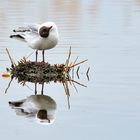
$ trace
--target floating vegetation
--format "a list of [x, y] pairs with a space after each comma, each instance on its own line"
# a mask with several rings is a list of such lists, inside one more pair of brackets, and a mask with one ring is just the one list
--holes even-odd
[[56, 64], [52, 65], [48, 63], [37, 62], [26, 61], [26, 59], [21, 59], [16, 66], [11, 68], [11, 75], [12, 77], [16, 77], [18, 80], [18, 82], [26, 81], [34, 83], [37, 83], [42, 84], [40, 83], [45, 82], [47, 83], [52, 81], [57, 82], [63, 82], [67, 80], [68, 78], [68, 72], [67, 72], [64, 64]]
[[[70, 64], [69, 60], [70, 62], [71, 50], [71, 46], [69, 52], [69, 53], [65, 63], [63, 64], [54, 64], [52, 65], [47, 62], [33, 62], [29, 60], [25, 60], [27, 59], [25, 57], [18, 62], [18, 64], [15, 64], [9, 53], [8, 49], [6, 49], [7, 52], [11, 62], [11, 67], [9, 70], [12, 78], [14, 77], [18, 79], [18, 82], [24, 82], [22, 81], [36, 83], [43, 84], [41, 83], [46, 82], [47, 83], [52, 81], [57, 82], [65, 83], [65, 81], [69, 81], [74, 82], [78, 84], [77, 82], [71, 79], [70, 74], [69, 74], [71, 70], [74, 70], [74, 67], [83, 63], [87, 61], [87, 60], [82, 61], [77, 63], [76, 62], [78, 58], [78, 56], [76, 59], [73, 64], [72, 61]], [[79, 77], [78, 73], [78, 69], [77, 71], [77, 76]], [[80, 85], [84, 85], [82, 84], [80, 84], [79, 82]], [[80, 67], [77, 68], [79, 69]]]
[[[24, 57], [24, 58], [20, 60], [17, 64], [13, 61], [12, 57], [11, 57], [8, 49], [6, 49], [8, 55], [11, 62], [11, 68], [8, 69], [10, 73], [11, 77], [11, 79], [7, 87], [5, 91], [6, 94], [9, 87], [12, 82], [13, 78], [16, 78], [20, 84], [21, 83], [24, 86], [26, 82], [30, 82], [35, 83], [35, 94], [37, 94], [37, 88], [36, 90], [37, 83], [40, 84], [42, 84], [42, 88], [41, 92], [42, 96], [43, 94], [44, 83], [55, 82], [59, 82], [63, 84], [64, 89], [67, 96], [68, 104], [68, 108], [70, 108], [70, 104], [69, 99], [70, 96], [69, 85], [73, 85], [76, 91], [77, 91], [77, 89], [75, 85], [75, 83], [81, 86], [87, 87], [85, 85], [78, 82], [74, 80], [74, 69], [77, 65], [78, 67], [76, 73], [79, 80], [79, 74], [78, 74], [80, 67], [79, 65], [87, 61], [88, 60], [77, 62], [78, 58], [78, 56], [75, 61], [70, 63], [71, 51], [71, 46], [69, 50], [68, 56], [65, 63], [63, 64], [54, 64], [52, 65], [47, 62], [33, 62]], [[88, 70], [86, 74], [89, 80], [88, 72], [89, 74], [89, 67]], [[71, 79], [70, 72], [71, 70], [72, 72], [72, 77]]]

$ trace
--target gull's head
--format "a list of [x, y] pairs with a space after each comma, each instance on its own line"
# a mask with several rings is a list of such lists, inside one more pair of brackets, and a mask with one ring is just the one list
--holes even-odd
[[36, 115], [36, 119], [38, 123], [42, 124], [46, 124], [49, 125], [53, 123], [54, 121], [54, 117], [48, 114], [48, 111], [44, 109], [40, 110], [39, 110]]
[[42, 24], [41, 24], [38, 30], [39, 35], [43, 38], [47, 38], [49, 35], [50, 34], [53, 32], [57, 32], [57, 27], [55, 23], [53, 22], [46, 22]]

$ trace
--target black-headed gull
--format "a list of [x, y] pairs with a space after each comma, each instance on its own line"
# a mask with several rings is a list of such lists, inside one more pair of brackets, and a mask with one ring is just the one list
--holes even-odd
[[19, 27], [18, 29], [14, 29], [13, 32], [15, 32], [15, 34], [10, 36], [10, 38], [13, 38], [26, 42], [31, 48], [36, 49], [36, 61], [37, 63], [38, 51], [38, 50], [42, 50], [43, 62], [45, 61], [44, 55], [44, 51], [52, 48], [56, 46], [58, 42], [58, 38], [59, 38], [57, 27], [55, 23], [53, 22], [46, 22], [42, 24], [29, 25], [26, 27]]
[[40, 123], [47, 124], [52, 124], [54, 122], [55, 118], [55, 114], [57, 107], [57, 105], [55, 101], [50, 96], [44, 95], [32, 95], [24, 99], [17, 101], [13, 101], [11, 102], [10, 100], [9, 105], [13, 108], [11, 109], [15, 109], [17, 115], [26, 117], [36, 121]]

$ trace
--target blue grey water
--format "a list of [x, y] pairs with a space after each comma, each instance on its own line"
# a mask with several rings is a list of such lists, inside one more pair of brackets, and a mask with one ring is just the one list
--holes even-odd
[[[8, 48], [15, 62], [16, 62], [25, 56], [26, 57], [34, 51], [25, 44], [15, 40], [11, 40], [8, 36], [12, 33], [12, 29], [21, 25], [32, 23], [41, 23], [45, 21], [54, 21], [58, 26], [60, 36], [60, 40], [58, 46], [52, 50], [46, 51], [46, 60], [51, 63], [64, 63], [70, 46], [72, 47], [72, 60], [73, 62], [78, 55], [80, 60], [88, 59], [87, 63], [82, 64], [79, 71], [80, 79], [75, 79], [88, 86], [85, 88], [78, 85], [77, 84], [78, 94], [71, 85], [70, 87], [71, 99], [70, 97], [71, 108], [69, 111], [67, 107], [67, 99], [62, 85], [51, 83], [45, 86], [44, 94], [45, 94], [53, 98], [57, 104], [57, 108], [56, 119], [52, 125], [41, 125], [20, 116], [16, 116], [15, 112], [8, 106], [8, 101], [20, 100], [34, 94], [34, 85], [30, 83], [23, 87], [14, 79], [6, 95], [4, 92], [11, 78], [4, 78], [0, 77], [0, 139], [8, 140], [43, 139], [60, 140], [78, 140], [76, 139], [84, 140], [88, 139], [91, 140], [95, 139], [96, 140], [140, 140], [140, 68], [140, 0], [134, 0], [66, 0], [23, 0], [14, 0], [10, 1], [6, 0], [0, 0], [0, 71], [0, 75], [6, 71], [6, 67], [10, 67], [10, 62], [5, 50], [5, 48]], [[90, 68], [90, 81], [88, 81], [85, 74], [89, 66]], [[35, 57], [34, 53], [28, 58], [34, 62]], [[38, 85], [38, 93], [41, 87]]]

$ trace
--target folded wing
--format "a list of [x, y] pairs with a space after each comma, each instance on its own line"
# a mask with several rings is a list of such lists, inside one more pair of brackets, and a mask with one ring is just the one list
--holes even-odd
[[18, 27], [18, 28], [13, 30], [13, 31], [15, 34], [10, 35], [10, 38], [14, 38], [19, 40], [24, 41], [26, 42], [26, 38], [30, 36], [37, 36], [38, 34], [38, 29], [39, 25], [37, 24], [33, 24], [35, 25], [29, 25], [25, 27]]

